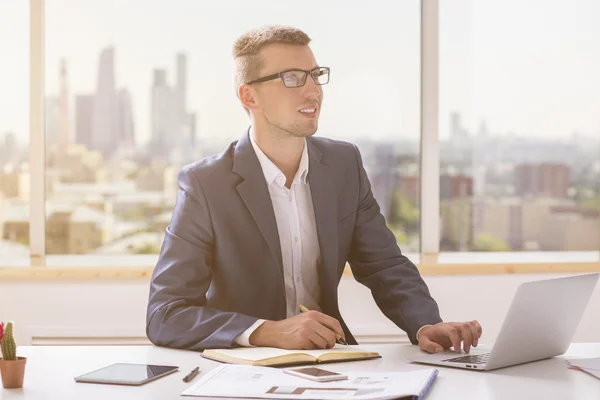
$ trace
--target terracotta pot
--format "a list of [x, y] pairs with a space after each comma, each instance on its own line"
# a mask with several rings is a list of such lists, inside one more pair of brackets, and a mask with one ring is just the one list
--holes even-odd
[[6, 360], [0, 359], [0, 375], [1, 373], [3, 387], [7, 389], [14, 388], [22, 388], [23, 384], [26, 361], [27, 359], [24, 357], [17, 357], [17, 360]]

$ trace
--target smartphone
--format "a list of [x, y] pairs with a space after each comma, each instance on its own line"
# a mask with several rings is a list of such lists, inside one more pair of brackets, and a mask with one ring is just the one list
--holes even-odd
[[284, 369], [284, 373], [319, 382], [328, 382], [332, 381], [345, 380], [348, 378], [347, 375], [342, 374], [314, 367], [304, 367], [301, 368]]

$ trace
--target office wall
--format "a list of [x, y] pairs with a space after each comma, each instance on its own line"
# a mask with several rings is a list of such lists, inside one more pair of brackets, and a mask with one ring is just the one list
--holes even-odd
[[[105, 279], [67, 280], [54, 279], [46, 280], [7, 280], [0, 283], [0, 320], [15, 320], [17, 339], [20, 345], [85, 344], [147, 344], [144, 328], [148, 281], [143, 279], [127, 279], [109, 280]], [[485, 331], [481, 343], [491, 343], [497, 335], [503, 318], [518, 284], [525, 281], [563, 276], [546, 274], [542, 275], [516, 275], [444, 276], [426, 277], [426, 281], [439, 304], [444, 320], [462, 320], [479, 319]], [[341, 310], [360, 343], [387, 342], [407, 342], [406, 336], [380, 313], [366, 288], [347, 276], [340, 285]], [[600, 341], [600, 285], [595, 291], [573, 341]]]

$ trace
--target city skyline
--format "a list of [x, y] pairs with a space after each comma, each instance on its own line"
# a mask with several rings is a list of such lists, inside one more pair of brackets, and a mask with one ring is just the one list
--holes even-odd
[[[202, 7], [195, 3], [183, 1], [167, 8], [155, 3], [143, 3], [147, 12], [140, 20], [135, 4], [111, 2], [85, 4], [55, 0], [46, 4], [46, 95], [58, 95], [60, 59], [65, 58], [72, 76], [71, 93], [91, 93], [94, 88], [100, 49], [113, 45], [115, 49], [116, 85], [130, 90], [136, 129], [141, 144], [150, 140], [150, 84], [153, 69], [160, 68], [175, 71], [172, 55], [179, 52], [188, 53], [190, 73], [188, 100], [190, 111], [197, 114], [199, 135], [213, 135], [224, 140], [236, 140], [249, 122], [235, 96], [231, 83], [231, 45], [237, 36], [251, 27], [275, 21], [295, 25], [305, 29], [313, 39], [313, 48], [320, 63], [332, 66], [332, 83], [327, 87], [319, 135], [354, 140], [367, 134], [375, 138], [413, 140], [419, 136], [419, 32], [420, 10], [418, 1], [392, 5], [389, 13], [377, 13], [378, 26], [365, 25], [369, 30], [353, 28], [357, 22], [366, 23], [365, 10], [353, 4], [342, 11], [330, 4], [321, 5], [322, 15], [312, 15], [309, 6], [288, 16], [287, 8], [262, 1], [250, 10], [245, 3], [237, 2]], [[531, 3], [517, 4], [522, 13], [513, 16], [511, 6], [480, 2], [458, 1], [451, 8], [445, 1], [440, 3], [440, 138], [448, 138], [450, 112], [460, 112], [468, 129], [474, 132], [484, 118], [495, 134], [513, 133], [527, 136], [562, 138], [575, 132], [591, 137], [600, 134], [600, 124], [595, 107], [600, 101], [600, 77], [593, 72], [600, 64], [600, 33], [600, 29], [590, 18], [600, 6], [592, 1], [580, 1], [561, 8], [564, 2], [543, 2], [543, 16]], [[5, 7], [18, 15], [2, 24], [15, 40], [3, 42], [16, 61], [10, 83], [2, 77], [9, 90], [0, 94], [0, 107], [11, 112], [0, 113], [0, 133], [15, 132], [21, 144], [28, 140], [26, 86], [28, 6], [11, 5]], [[227, 12], [235, 5], [253, 17], [243, 20]], [[340, 16], [333, 31], [325, 24], [327, 15], [334, 11]], [[503, 15], [513, 22], [510, 30], [499, 24]], [[86, 29], [85, 43], [72, 33]], [[361, 57], [355, 58], [353, 46], [361, 48]], [[125, 29], [135, 18], [137, 30]], [[171, 85], [175, 75], [172, 71], [166, 78]], [[213, 35], [220, 20], [219, 36]], [[377, 67], [377, 73], [370, 73], [373, 65]], [[349, 90], [359, 96], [348, 96]], [[139, 46], [148, 41], [152, 46]], [[361, 113], [347, 113], [359, 109]], [[71, 98], [70, 109], [75, 109]]]
[[[187, 54], [181, 53], [176, 54], [176, 75], [171, 86], [167, 80], [168, 70], [154, 67], [151, 85], [151, 136], [149, 141], [134, 147], [135, 140], [132, 120], [129, 134], [124, 136], [120, 114], [125, 114], [132, 119], [132, 100], [127, 89], [121, 88], [117, 90], [114, 77], [114, 47], [108, 47], [99, 52], [97, 71], [97, 85], [96, 92], [92, 94], [73, 93], [76, 103], [73, 111], [74, 119], [68, 114], [69, 108], [66, 101], [69, 85], [65, 61], [61, 60], [60, 74], [61, 88], [59, 96], [47, 98], [51, 105], [56, 103], [54, 112], [46, 115], [46, 124], [56, 132], [50, 136], [51, 130], [47, 129], [46, 144], [60, 142], [64, 153], [65, 132], [64, 123], [55, 123], [56, 118], [75, 121], [75, 130], [70, 127], [66, 131], [73, 130], [69, 143], [85, 144], [89, 150], [99, 150], [105, 157], [124, 150], [122, 136], [127, 138], [127, 153], [131, 154], [132, 150], [146, 150], [148, 155], [165, 160], [171, 160], [174, 155], [179, 161], [188, 162], [193, 161], [196, 148], [195, 114], [187, 112], [188, 73], [187, 68]], [[476, 131], [470, 132], [465, 125], [464, 116], [457, 112], [450, 112], [449, 138], [440, 142], [448, 141], [458, 143], [461, 147], [466, 145], [460, 141], [471, 141], [479, 136], [494, 137], [484, 119]], [[564, 143], [569, 142], [578, 142], [584, 144], [583, 140], [593, 141], [594, 137], [585, 138], [574, 132], [570, 135], [559, 138], [544, 138], [550, 143], [557, 139]], [[96, 120], [109, 122], [114, 119], [118, 126], [112, 126], [111, 135], [103, 135], [105, 126], [96, 127]], [[88, 126], [81, 129], [81, 121], [86, 117]], [[85, 107], [81, 113], [79, 100], [85, 100]], [[215, 145], [226, 145], [211, 137]], [[402, 142], [414, 144], [418, 141], [409, 139]], [[87, 108], [87, 101], [91, 101], [91, 114]], [[121, 101], [124, 92], [127, 102]], [[94, 107], [94, 98], [99, 99]], [[364, 137], [360, 137], [358, 141], [364, 141]], [[115, 136], [111, 142], [109, 136]], [[595, 138], [599, 145], [600, 138]], [[85, 134], [81, 135], [82, 129]]]

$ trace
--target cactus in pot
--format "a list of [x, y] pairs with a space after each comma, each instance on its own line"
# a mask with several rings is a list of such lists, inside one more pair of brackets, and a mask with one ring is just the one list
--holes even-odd
[[12, 322], [7, 322], [7, 324], [0, 323], [0, 349], [1, 353], [0, 364], [0, 372], [3, 387], [8, 389], [13, 388], [19, 388], [23, 387], [26, 359], [25, 357], [17, 357], [16, 350], [17, 350], [13, 332], [14, 327]]
[[[16, 351], [16, 346], [15, 341], [13, 335], [13, 322], [8, 322], [3, 330], [3, 334], [0, 337], [0, 346], [2, 354], [2, 359], [7, 360], [5, 361], [17, 360]], [[2, 330], [0, 328], [0, 333]]]

